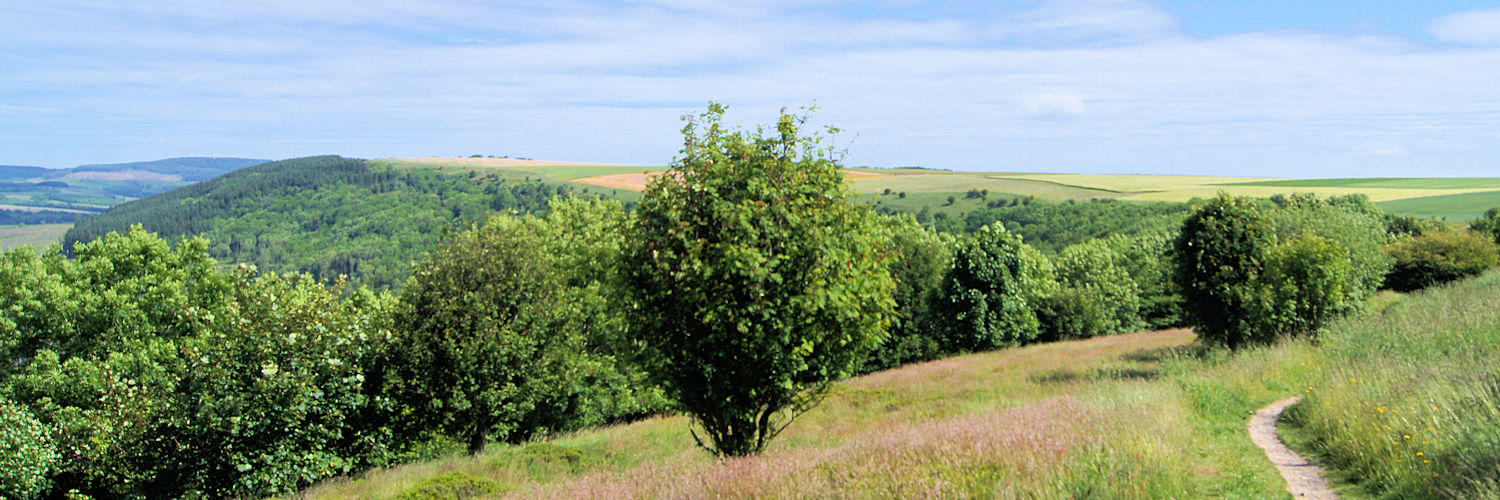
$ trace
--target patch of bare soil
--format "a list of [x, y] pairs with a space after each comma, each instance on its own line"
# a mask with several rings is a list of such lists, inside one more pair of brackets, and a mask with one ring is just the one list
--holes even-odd
[[1278, 401], [1257, 411], [1247, 425], [1252, 442], [1262, 449], [1287, 482], [1287, 491], [1297, 498], [1316, 499], [1339, 499], [1322, 476], [1323, 468], [1290, 449], [1276, 434], [1276, 423], [1286, 408], [1301, 400], [1299, 396]]

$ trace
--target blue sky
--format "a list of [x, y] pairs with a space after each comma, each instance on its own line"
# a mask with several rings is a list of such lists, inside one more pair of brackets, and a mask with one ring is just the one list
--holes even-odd
[[613, 163], [666, 164], [679, 147], [679, 118], [713, 100], [730, 105], [730, 119], [752, 124], [772, 121], [780, 107], [818, 104], [817, 121], [842, 126], [849, 164], [970, 170], [1335, 177], [1350, 176], [1500, 176], [1500, 6], [1492, 2], [1135, 0], [921, 1], [768, 0], [754, 3], [686, 0], [500, 2], [376, 0], [282, 0], [215, 2], [188, 0], [53, 0], [9, 4], [0, 20], [0, 163], [55, 167], [188, 156], [292, 157], [325, 153], [365, 158], [480, 154]]

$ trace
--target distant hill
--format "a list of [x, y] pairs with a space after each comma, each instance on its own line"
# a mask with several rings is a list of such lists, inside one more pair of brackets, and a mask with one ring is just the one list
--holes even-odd
[[0, 165], [0, 180], [9, 180], [26, 179], [42, 177], [48, 177], [50, 173], [58, 171], [56, 170], [30, 166], [22, 166]]
[[185, 182], [201, 182], [240, 169], [268, 162], [269, 160], [237, 158], [190, 157], [180, 157], [151, 161], [111, 164], [100, 164], [84, 165], [73, 168], [71, 172], [127, 172], [132, 171], [149, 172], [178, 177]]
[[54, 169], [26, 166], [0, 166], [0, 224], [43, 224], [72, 222], [78, 213], [96, 213], [123, 202], [164, 192], [182, 186], [210, 179], [236, 170], [267, 162], [260, 159], [184, 157], [142, 162], [88, 165], [64, 169]]

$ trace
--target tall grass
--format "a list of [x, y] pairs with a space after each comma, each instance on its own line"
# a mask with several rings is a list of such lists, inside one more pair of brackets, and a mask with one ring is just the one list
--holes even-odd
[[1339, 323], [1325, 336], [1304, 391], [1307, 397], [1288, 414], [1310, 439], [1310, 445], [1369, 493], [1388, 498], [1500, 498], [1500, 273], [1491, 272], [1481, 277], [1412, 295], [1378, 314]]

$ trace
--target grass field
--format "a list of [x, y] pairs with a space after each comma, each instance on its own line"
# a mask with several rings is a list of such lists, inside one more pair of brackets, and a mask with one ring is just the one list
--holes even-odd
[[[1389, 212], [1428, 216], [1443, 216], [1460, 220], [1474, 218], [1490, 207], [1500, 206], [1500, 178], [1281, 179], [1248, 177], [1100, 174], [994, 173], [907, 169], [851, 168], [850, 186], [872, 202], [902, 210], [917, 211], [926, 206], [934, 213], [957, 215], [985, 206], [988, 201], [1030, 197], [1051, 201], [1112, 198], [1130, 201], [1160, 201], [1179, 202], [1211, 197], [1222, 191], [1241, 196], [1268, 197], [1273, 195], [1308, 192], [1323, 196], [1365, 194]], [[486, 158], [406, 158], [375, 161], [400, 168], [431, 168], [459, 173], [475, 172], [517, 179], [528, 178], [552, 182], [570, 182], [592, 191], [607, 190], [619, 198], [636, 199], [630, 192], [644, 185], [642, 173], [664, 171], [662, 166], [597, 165]], [[989, 190], [986, 199], [969, 199], [964, 196], [972, 189]], [[950, 195], [957, 200], [953, 205], [946, 202]]]
[[0, 250], [6, 250], [24, 245], [30, 245], [41, 248], [61, 241], [64, 235], [73, 224], [41, 224], [38, 225], [0, 226]]
[[1345, 179], [1294, 179], [1241, 183], [1239, 185], [1248, 185], [1290, 187], [1326, 187], [1371, 188], [1420, 189], [1500, 189], [1500, 178], [1347, 178]]
[[1489, 208], [1500, 207], [1500, 191], [1482, 192], [1413, 198], [1383, 202], [1378, 205], [1387, 212], [1412, 214], [1426, 216], [1439, 216], [1457, 220], [1465, 220], [1479, 217]]
[[439, 477], [472, 479], [508, 496], [523, 498], [887, 497], [1102, 498], [1272, 498], [1282, 495], [1281, 478], [1243, 434], [1246, 413], [1292, 389], [1294, 371], [1266, 374], [1262, 366], [1286, 356], [1281, 350], [1227, 360], [1215, 355], [1202, 360], [1189, 331], [1175, 330], [1057, 343], [957, 357], [869, 375], [842, 383], [823, 405], [802, 417], [760, 457], [715, 461], [693, 445], [683, 417], [661, 417], [525, 445], [502, 446], [477, 457], [455, 456], [430, 462], [372, 471], [356, 479], [333, 480], [302, 493], [305, 498], [388, 498], [424, 487]]

